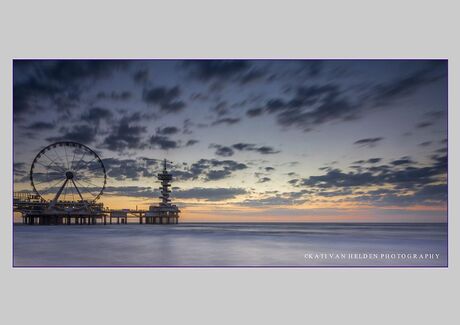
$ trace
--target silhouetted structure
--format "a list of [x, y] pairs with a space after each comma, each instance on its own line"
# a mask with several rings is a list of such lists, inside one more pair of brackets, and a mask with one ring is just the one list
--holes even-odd
[[106, 172], [103, 162], [95, 152], [85, 145], [70, 141], [61, 141], [49, 145], [41, 150], [34, 159], [31, 165], [29, 176], [33, 193], [21, 192], [15, 192], [13, 198], [14, 211], [22, 213], [23, 223], [32, 225], [36, 224], [43, 225], [72, 224], [94, 224], [105, 215], [103, 204], [96, 202], [102, 194], [106, 183]]
[[172, 205], [169, 196], [172, 176], [167, 170], [167, 163], [164, 159], [164, 170], [158, 174], [158, 178], [161, 182], [161, 203], [157, 206], [150, 206], [148, 210], [113, 209], [104, 208], [104, 204], [95, 202], [102, 196], [106, 183], [106, 172], [103, 162], [95, 152], [86, 146], [75, 142], [64, 141], [54, 143], [46, 147], [39, 152], [32, 163], [29, 175], [33, 192], [14, 192], [13, 199], [13, 211], [21, 213], [24, 224], [35, 225], [107, 224], [108, 223], [127, 224], [128, 220], [138, 218], [138, 223], [159, 224], [177, 224], [180, 211], [176, 205]]
[[149, 211], [145, 213], [145, 219], [146, 223], [153, 224], [177, 224], [179, 216], [180, 211], [176, 205], [171, 204], [170, 194], [171, 192], [170, 188], [172, 179], [172, 175], [167, 171], [167, 162], [165, 158], [164, 163], [164, 168], [162, 172], [158, 174], [158, 178], [161, 182], [161, 187], [159, 188], [161, 191], [161, 195], [159, 198], [162, 200], [158, 206], [150, 206]]

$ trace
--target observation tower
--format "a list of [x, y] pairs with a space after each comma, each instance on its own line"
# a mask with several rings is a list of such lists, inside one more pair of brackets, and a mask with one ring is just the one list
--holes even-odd
[[149, 209], [145, 214], [145, 220], [147, 224], [177, 224], [179, 216], [180, 211], [176, 205], [171, 204], [170, 194], [171, 192], [170, 188], [172, 179], [172, 175], [167, 170], [167, 162], [165, 158], [163, 165], [163, 171], [157, 175], [158, 180], [161, 181], [161, 187], [158, 188], [161, 190], [161, 196], [158, 198], [161, 200], [158, 206], [150, 206]]

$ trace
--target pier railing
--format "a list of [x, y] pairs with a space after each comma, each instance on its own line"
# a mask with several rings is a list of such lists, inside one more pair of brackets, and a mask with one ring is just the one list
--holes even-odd
[[44, 202], [44, 200], [38, 195], [34, 193], [28, 192], [14, 192], [13, 195], [13, 200], [16, 201], [35, 202]]

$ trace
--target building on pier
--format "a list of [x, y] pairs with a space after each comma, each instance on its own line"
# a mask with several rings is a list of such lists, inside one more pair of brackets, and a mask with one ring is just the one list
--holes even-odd
[[177, 206], [171, 203], [170, 195], [171, 191], [170, 189], [172, 178], [172, 174], [167, 171], [167, 162], [165, 158], [163, 166], [163, 171], [157, 175], [158, 180], [161, 181], [161, 187], [159, 188], [161, 192], [160, 201], [159, 205], [155, 206], [150, 206], [148, 211], [145, 214], [145, 222], [149, 224], [177, 224], [178, 222], [180, 210]]
[[54, 204], [43, 199], [38, 195], [32, 193], [18, 192], [14, 192], [13, 199], [13, 211], [21, 213], [24, 224], [35, 225], [90, 224], [96, 224], [98, 220], [102, 220], [105, 214], [105, 210], [102, 203], [88, 202], [62, 201], [54, 202]]

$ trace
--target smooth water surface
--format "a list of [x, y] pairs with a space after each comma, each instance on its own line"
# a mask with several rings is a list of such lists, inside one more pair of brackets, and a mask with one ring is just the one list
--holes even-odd
[[291, 223], [186, 223], [175, 225], [141, 225], [137, 224], [117, 225], [106, 225], [36, 226], [14, 225], [14, 266], [230, 266], [264, 266], [268, 267], [301, 266], [447, 266], [447, 224], [413, 224]]

